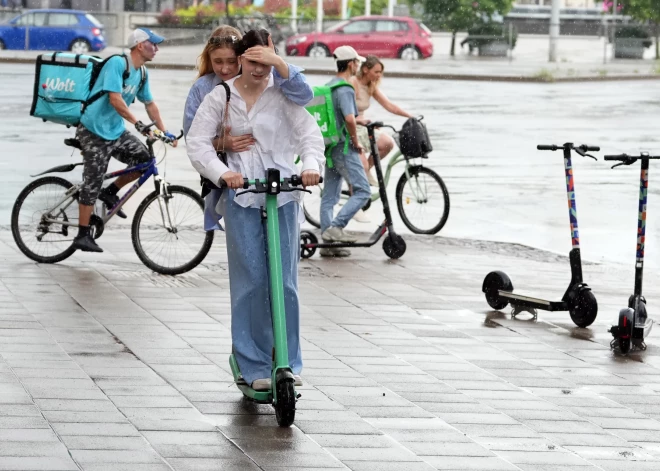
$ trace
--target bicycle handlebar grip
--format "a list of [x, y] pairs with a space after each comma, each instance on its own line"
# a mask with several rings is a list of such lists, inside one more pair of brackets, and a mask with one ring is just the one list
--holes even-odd
[[323, 183], [323, 178], [321, 175], [319, 178], [319, 183]]
[[553, 151], [557, 149], [557, 146], [555, 145], [537, 145], [537, 150], [549, 150]]
[[630, 157], [625, 154], [622, 154], [618, 155], [606, 155], [604, 158], [604, 160], [608, 161], [624, 160], [629, 158]]
[[585, 146], [587, 151], [591, 151], [596, 152], [600, 151], [600, 147], [598, 146], [591, 146], [587, 145]]

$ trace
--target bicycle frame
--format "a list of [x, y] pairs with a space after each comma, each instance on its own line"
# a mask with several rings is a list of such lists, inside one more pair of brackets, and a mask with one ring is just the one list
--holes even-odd
[[[120, 199], [114, 207], [108, 208], [108, 212], [101, 219], [104, 225], [110, 220], [147, 180], [153, 176], [156, 191], [160, 191], [163, 196], [167, 196], [166, 191], [167, 186], [159, 176], [155, 156], [148, 162], [142, 163], [135, 166], [113, 172], [106, 173], [103, 178], [104, 181], [110, 179], [137, 172], [141, 174], [138, 179]], [[81, 184], [72, 187], [65, 195], [48, 213], [66, 203], [63, 209], [67, 208], [77, 200], [72, 196], [80, 189]], [[172, 230], [171, 217], [169, 213], [169, 207], [164, 208], [159, 198], [159, 206], [164, 226]], [[43, 222], [59, 224], [65, 226], [78, 227], [78, 224], [67, 221], [63, 221], [49, 218], [45, 218]]]
[[[389, 180], [392, 173], [393, 168], [398, 164], [402, 162], [406, 163], [404, 170], [404, 173], [409, 181], [411, 177], [409, 172], [410, 164], [410, 159], [403, 156], [400, 150], [397, 150], [395, 154], [389, 161], [383, 176], [383, 180], [386, 186], [389, 184]], [[371, 201], [373, 202], [380, 199], [380, 191], [372, 192]], [[414, 196], [419, 199], [418, 195]]]

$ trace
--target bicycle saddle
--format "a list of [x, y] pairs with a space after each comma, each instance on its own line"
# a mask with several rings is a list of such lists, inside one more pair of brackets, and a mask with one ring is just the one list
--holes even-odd
[[79, 140], [74, 138], [68, 138], [64, 140], [64, 144], [71, 147], [78, 148], [76, 149], [81, 149], [81, 145]]

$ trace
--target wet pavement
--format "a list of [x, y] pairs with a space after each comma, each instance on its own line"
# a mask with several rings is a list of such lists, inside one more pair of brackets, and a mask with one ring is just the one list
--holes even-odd
[[[278, 428], [272, 408], [246, 402], [233, 384], [227, 359], [231, 349], [228, 282], [224, 238], [219, 234], [204, 264], [191, 273], [173, 278], [153, 274], [141, 265], [132, 250], [129, 230], [113, 227], [98, 240], [106, 252], [100, 255], [78, 254], [57, 265], [35, 265], [18, 252], [7, 230], [0, 233], [0, 466], [7, 470], [106, 470], [111, 471], [266, 470], [317, 471], [323, 469], [382, 470], [658, 470], [660, 460], [660, 343], [651, 335], [647, 350], [620, 357], [610, 352], [607, 328], [629, 296], [633, 272], [615, 264], [585, 264], [584, 273], [598, 299], [601, 314], [589, 329], [575, 328], [567, 313], [540, 313], [537, 322], [525, 313], [513, 320], [507, 312], [489, 311], [480, 291], [483, 275], [495, 268], [507, 270], [515, 283], [523, 279], [540, 293], [559, 298], [568, 280], [568, 260], [548, 253], [507, 244], [489, 244], [430, 237], [407, 237], [408, 251], [399, 261], [389, 261], [378, 247], [355, 251], [347, 260], [313, 259], [301, 262], [300, 277], [304, 384], [293, 428]], [[652, 315], [660, 290], [650, 279], [645, 291]]]

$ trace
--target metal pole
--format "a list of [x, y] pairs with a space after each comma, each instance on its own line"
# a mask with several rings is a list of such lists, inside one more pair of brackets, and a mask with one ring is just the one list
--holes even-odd
[[365, 0], [365, 16], [371, 16], [371, 0]]
[[396, 0], [389, 0], [388, 7], [388, 15], [389, 17], [393, 17], [394, 15], [393, 11]]
[[513, 48], [513, 24], [509, 22], [509, 62], [513, 61], [512, 60]]
[[615, 43], [615, 39], [617, 28], [616, 22], [617, 20], [617, 0], [613, 0], [613, 4], [612, 9], [613, 7], [612, 18], [612, 40], [613, 56], [614, 54]]
[[609, 34], [608, 25], [607, 21], [603, 21], [604, 31], [604, 38], [603, 59], [603, 64], [607, 64], [607, 49]]
[[341, 3], [341, 19], [343, 20], [347, 19], [348, 0], [342, 0]]
[[291, 14], [292, 18], [291, 22], [291, 26], [293, 33], [297, 33], [297, 17], [298, 13], [297, 10], [298, 4], [298, 0], [292, 0], [291, 5]]
[[317, 0], [317, 29], [316, 27], [317, 32], [321, 33], [323, 29], [323, 16], [324, 12], [323, 5], [323, 0]]
[[560, 28], [560, 19], [559, 15], [560, 7], [560, 0], [552, 0], [552, 4], [550, 26], [550, 37], [549, 58], [549, 62], [557, 62], [557, 43], [559, 38]]

